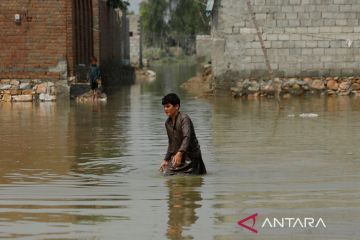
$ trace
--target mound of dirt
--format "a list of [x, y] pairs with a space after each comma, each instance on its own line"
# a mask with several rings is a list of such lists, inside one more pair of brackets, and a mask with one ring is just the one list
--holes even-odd
[[205, 97], [213, 95], [214, 91], [213, 84], [213, 78], [212, 69], [211, 65], [205, 65], [202, 70], [197, 76], [193, 77], [181, 85], [181, 87], [190, 93], [198, 97]]

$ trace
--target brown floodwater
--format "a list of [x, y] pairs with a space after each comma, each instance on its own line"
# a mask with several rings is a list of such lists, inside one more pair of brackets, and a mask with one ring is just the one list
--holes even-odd
[[[120, 87], [112, 87], [107, 101], [95, 104], [66, 101], [54, 103], [0, 103], [0, 238], [7, 239], [246, 239], [359, 239], [360, 233], [360, 107], [360, 98], [350, 97], [311, 97], [282, 100], [285, 108], [279, 112], [274, 100], [236, 100], [226, 97], [207, 99], [199, 99], [185, 93], [178, 87], [180, 83], [194, 74], [196, 70], [194, 65], [174, 64], [154, 67], [158, 75], [155, 81]], [[164, 94], [173, 91], [178, 92], [182, 99], [181, 109], [192, 117], [209, 175], [188, 177], [181, 176], [165, 177], [159, 174], [158, 168], [166, 149], [167, 143], [161, 99]], [[322, 218], [327, 228], [322, 225], [315, 228], [261, 226], [266, 219], [280, 218]], [[237, 221], [258, 212], [255, 226], [256, 234], [238, 225]], [[253, 226], [250, 220], [246, 225]]]

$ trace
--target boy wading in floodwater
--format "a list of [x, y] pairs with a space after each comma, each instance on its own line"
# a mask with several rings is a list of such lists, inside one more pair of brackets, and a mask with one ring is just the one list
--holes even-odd
[[97, 58], [92, 56], [90, 64], [89, 73], [90, 86], [93, 93], [93, 100], [96, 98], [97, 94], [98, 82], [100, 79], [100, 70], [97, 64]]
[[160, 170], [165, 174], [171, 175], [180, 173], [185, 174], [206, 174], [206, 169], [202, 159], [200, 147], [197, 139], [192, 121], [188, 115], [179, 111], [180, 107], [180, 99], [175, 93], [171, 93], [163, 97], [162, 102], [164, 109], [164, 111], [168, 118], [165, 123], [165, 125], [168, 137], [168, 149], [164, 159], [160, 166]]

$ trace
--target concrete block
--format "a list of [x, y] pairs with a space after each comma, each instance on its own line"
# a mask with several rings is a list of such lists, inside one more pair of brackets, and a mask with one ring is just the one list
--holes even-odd
[[307, 28], [308, 33], [319, 33], [319, 28], [315, 27], [311, 27]]
[[301, 40], [308, 41], [312, 40], [315, 38], [311, 35], [301, 35]]
[[289, 0], [289, 4], [292, 5], [300, 5], [301, 4], [301, 0]]
[[282, 8], [282, 12], [288, 13], [291, 12], [289, 13], [293, 12], [293, 6], [288, 6], [284, 5]]
[[306, 41], [294, 41], [295, 43], [295, 47], [300, 48], [305, 48], [306, 44]]
[[266, 39], [266, 40], [273, 41], [279, 40], [278, 35], [279, 34], [267, 34], [265, 35]]
[[266, 1], [267, 0], [255, 0], [255, 5], [265, 5]]
[[274, 48], [282, 48], [283, 46], [283, 41], [271, 41], [271, 47]]
[[257, 49], [261, 48], [261, 46], [260, 42], [253, 42], [252, 41], [251, 46], [253, 49]]
[[319, 30], [320, 33], [330, 33], [331, 32], [331, 28], [329, 27], [320, 27]]
[[279, 56], [289, 56], [289, 49], [278, 49], [278, 52]]
[[322, 17], [321, 12], [311, 12], [313, 11], [309, 12], [309, 15], [310, 19], [315, 20], [322, 19]]
[[341, 32], [344, 33], [353, 33], [354, 32], [354, 28], [352, 27], [341, 27]]
[[302, 52], [301, 49], [295, 49], [297, 48], [293, 49], [289, 49], [289, 55], [294, 56], [297, 58], [300, 56], [301, 56]]
[[279, 33], [278, 38], [280, 41], [285, 41], [290, 40], [290, 38], [289, 34], [280, 34]]
[[335, 21], [337, 27], [338, 26], [346, 26], [347, 24], [347, 20], [345, 19], [338, 19]]
[[307, 20], [310, 19], [310, 15], [311, 14], [307, 13], [303, 12], [305, 13], [301, 12], [299, 13], [297, 13], [297, 15], [299, 20], [304, 20], [302, 19], [306, 20], [305, 19]]
[[251, 58], [251, 62], [254, 63], [261, 63], [265, 62], [264, 56], [252, 56]]
[[256, 34], [256, 29], [254, 28], [240, 28], [240, 34]]
[[267, 14], [265, 13], [258, 13], [255, 15], [257, 21], [258, 20], [266, 20], [267, 18]]
[[246, 49], [244, 52], [245, 56], [254, 56], [255, 54], [255, 53], [254, 49]]
[[334, 0], [334, 4], [347, 4], [349, 0]]
[[300, 26], [300, 20], [296, 19], [291, 19], [293, 20], [288, 20], [288, 26], [292, 27], [296, 27]]
[[359, 25], [359, 20], [357, 19], [347, 19], [347, 26], [351, 26], [355, 27]]
[[302, 49], [302, 55], [312, 55], [313, 54], [312, 49]]
[[254, 55], [257, 56], [262, 56], [263, 54], [263, 50], [261, 49], [254, 49]]
[[234, 27], [245, 27], [245, 21], [240, 21], [235, 23], [234, 22]]
[[321, 22], [323, 22], [323, 26], [330, 26], [331, 27], [336, 25], [336, 19], [326, 19]]
[[322, 19], [311, 19], [311, 26], [314, 27], [320, 27], [324, 26], [324, 20]]
[[311, 48], [316, 48], [318, 46], [318, 42], [317, 41], [309, 40], [311, 41], [306, 41], [306, 47]]
[[281, 12], [278, 12], [274, 13], [274, 18], [278, 20], [282, 20], [286, 19], [286, 14]]
[[351, 12], [353, 11], [352, 7], [354, 6], [350, 4], [343, 4], [339, 6], [339, 11], [342, 12]]
[[[303, 3], [305, 10], [305, 12], [316, 12], [316, 6], [312, 5], [312, 2], [311, 2], [307, 4]], [[305, 1], [307, 0], [303, 0]]]
[[276, 20], [276, 24], [278, 28], [279, 27], [284, 28], [289, 26], [288, 20]]
[[330, 48], [325, 48], [324, 50], [324, 54], [328, 56], [333, 56], [337, 54], [336, 51], [335, 47], [334, 49]]
[[342, 42], [338, 40], [333, 40], [335, 41], [330, 41], [330, 47], [333, 48], [338, 48], [343, 47], [342, 44]]
[[290, 34], [290, 40], [295, 41], [301, 40], [301, 35], [299, 34]]
[[330, 27], [330, 32], [333, 33], [342, 33], [343, 31], [343, 27]]
[[323, 50], [325, 49], [320, 48], [316, 48], [314, 49], [313, 50], [313, 54], [319, 56], [323, 56], [325, 51]]
[[298, 13], [286, 13], [286, 19], [298, 19]]
[[288, 49], [292, 48], [295, 48], [295, 42], [297, 41], [283, 41], [283, 48], [290, 48]]
[[336, 50], [336, 54], [343, 55], [344, 55], [348, 54], [348, 49], [342, 48], [337, 48]]

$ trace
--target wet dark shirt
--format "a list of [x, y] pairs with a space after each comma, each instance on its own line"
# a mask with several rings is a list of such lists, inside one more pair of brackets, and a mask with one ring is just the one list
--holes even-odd
[[99, 67], [95, 64], [91, 64], [89, 70], [89, 75], [90, 83], [96, 82], [97, 79], [100, 78], [100, 71]]
[[184, 171], [188, 171], [188, 173], [201, 174], [205, 174], [206, 170], [202, 158], [200, 148], [195, 132], [193, 124], [191, 120], [187, 114], [179, 112], [175, 119], [175, 123], [173, 125], [172, 119], [169, 117], [165, 123], [165, 125], [168, 137], [168, 149], [164, 159], [169, 162], [173, 156], [178, 152], [183, 152], [182, 163], [184, 166]]

